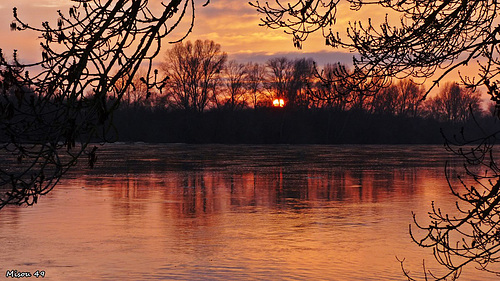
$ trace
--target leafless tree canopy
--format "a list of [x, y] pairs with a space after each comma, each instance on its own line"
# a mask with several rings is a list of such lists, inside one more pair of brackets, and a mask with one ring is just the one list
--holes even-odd
[[474, 91], [470, 88], [462, 87], [456, 83], [446, 83], [443, 88], [439, 91], [438, 95], [429, 99], [428, 103], [429, 107], [429, 112], [434, 115], [434, 118], [442, 120], [459, 122], [468, 119], [472, 112], [480, 112], [480, 98], [479, 93]]
[[76, 164], [77, 160], [86, 155], [91, 168], [97, 159], [96, 152], [97, 147], [89, 147], [89, 142], [105, 142], [114, 140], [116, 136], [111, 123], [113, 112], [119, 105], [128, 89], [134, 84], [133, 78], [142, 64], [146, 66], [145, 76], [140, 79], [148, 90], [161, 87], [164, 82], [153, 68], [153, 60], [158, 54], [164, 38], [169, 36], [186, 17], [189, 32], [194, 20], [194, 3], [190, 0], [173, 0], [161, 5], [161, 10], [152, 11], [148, 0], [105, 1], [101, 0], [88, 1], [80, 0], [66, 11], [58, 11], [59, 17], [55, 23], [44, 22], [39, 28], [23, 21], [21, 12], [14, 8], [14, 18], [10, 26], [13, 31], [33, 30], [39, 34], [42, 51], [39, 61], [32, 63], [21, 63], [16, 52], [10, 60], [0, 52], [0, 151], [2, 161], [0, 171], [0, 208], [8, 204], [34, 204], [38, 197], [50, 191], [66, 171]]
[[197, 40], [193, 43], [189, 41], [182, 43], [178, 43], [168, 50], [162, 67], [169, 77], [167, 85], [169, 94], [178, 108], [201, 112], [205, 110], [214, 93], [214, 82], [221, 71], [227, 59], [227, 54], [221, 51], [221, 46], [213, 41], [207, 40], [205, 41]]
[[245, 87], [251, 96], [249, 98], [252, 102], [252, 106], [256, 109], [259, 105], [259, 101], [262, 100], [262, 95], [263, 83], [266, 72], [265, 66], [255, 63], [250, 62], [245, 65], [246, 79]]
[[231, 110], [240, 109], [246, 105], [245, 84], [247, 76], [247, 69], [245, 65], [232, 60], [230, 60], [223, 69], [224, 74], [225, 78], [225, 83], [224, 83], [228, 93], [224, 106]]
[[[345, 0], [341, 6], [341, 0], [311, 0], [283, 1], [277, 0], [272, 3], [253, 2], [253, 6], [263, 15], [261, 24], [273, 28], [283, 29], [292, 36], [295, 46], [300, 47], [312, 32], [321, 32], [327, 45], [348, 49], [360, 55], [354, 60], [354, 74], [370, 77], [412, 77], [432, 78], [435, 82], [428, 92], [452, 71], [472, 63], [479, 63], [479, 72], [471, 76], [463, 75], [461, 82], [471, 89], [465, 89], [453, 84], [447, 86], [433, 103], [438, 109], [451, 118], [460, 118], [465, 114], [464, 107], [475, 107], [477, 94], [464, 92], [484, 84], [498, 108], [500, 104], [498, 81], [500, 67], [499, 44], [500, 27], [498, 23], [499, 1], [478, 1], [446, 0], [442, 1], [402, 0]], [[458, 202], [454, 213], [446, 213], [434, 205], [430, 215], [431, 223], [427, 226], [417, 224], [417, 228], [426, 233], [422, 239], [413, 231], [412, 236], [420, 246], [432, 248], [437, 261], [449, 271], [440, 277], [426, 271], [426, 279], [457, 278], [465, 265], [473, 264], [483, 270], [500, 274], [492, 265], [500, 261], [500, 170], [496, 164], [493, 149], [498, 134], [482, 130], [482, 135], [469, 136], [466, 132], [447, 138], [447, 148], [462, 158], [464, 170], [449, 169], [447, 177], [450, 181], [450, 186]], [[347, 12], [340, 7], [350, 6], [351, 13], [371, 5], [379, 5], [399, 15], [400, 21], [390, 22], [387, 17], [381, 25], [375, 26], [371, 20], [351, 22], [346, 32], [336, 29], [336, 19]], [[387, 88], [387, 95], [396, 96], [396, 88]], [[453, 181], [455, 177], [450, 171], [459, 174], [460, 185]], [[465, 102], [455, 99], [468, 96], [470, 101]], [[439, 77], [434, 76], [439, 68], [443, 70]], [[413, 278], [405, 271], [409, 280]]]
[[[495, 1], [472, 1], [452, 0], [448, 1], [366, 0], [314, 0], [282, 1], [278, 0], [271, 4], [257, 1], [252, 3], [262, 15], [262, 24], [271, 28], [279, 28], [292, 35], [295, 46], [300, 47], [312, 32], [321, 32], [327, 45], [346, 48], [360, 55], [354, 62], [356, 71], [370, 76], [399, 77], [432, 77], [437, 69], [446, 69], [440, 78], [435, 79], [435, 85], [447, 74], [460, 66], [475, 62], [477, 58], [481, 58], [480, 63], [481, 73], [476, 77], [463, 77], [464, 82], [473, 87], [489, 82], [495, 88], [499, 62], [498, 35], [500, 27], [495, 24], [498, 19], [499, 2]], [[350, 13], [371, 5], [380, 5], [400, 15], [400, 22], [390, 22], [387, 18], [380, 26], [374, 26], [370, 19], [366, 22], [350, 22], [347, 32], [336, 29], [336, 20], [343, 14]], [[349, 6], [352, 11], [341, 10], [340, 6], [343, 2]], [[496, 97], [497, 93], [493, 90], [492, 94]]]

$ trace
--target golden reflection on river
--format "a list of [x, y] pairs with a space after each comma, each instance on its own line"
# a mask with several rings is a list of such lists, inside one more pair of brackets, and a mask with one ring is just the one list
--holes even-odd
[[[213, 164], [179, 169], [133, 166], [116, 173], [82, 171], [65, 180], [36, 206], [29, 208], [9, 207], [0, 211], [0, 279], [9, 269], [24, 272], [45, 271], [47, 280], [404, 280], [397, 257], [406, 258], [408, 267], [418, 275], [424, 257], [432, 268], [432, 254], [412, 244], [408, 232], [412, 209], [423, 220], [432, 200], [442, 200], [444, 206], [453, 205], [441, 167], [383, 166], [355, 170], [355, 165], [319, 167], [306, 158], [303, 163], [269, 165], [261, 163], [222, 167]], [[463, 280], [488, 280], [485, 276], [472, 271]], [[112, 148], [119, 154], [120, 146]]]

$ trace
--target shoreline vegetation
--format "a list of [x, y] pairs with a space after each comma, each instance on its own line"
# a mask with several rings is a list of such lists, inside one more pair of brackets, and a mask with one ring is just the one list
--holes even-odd
[[483, 101], [479, 90], [451, 82], [444, 83], [435, 94], [427, 96], [428, 92], [423, 85], [410, 79], [356, 76], [349, 67], [340, 63], [326, 63], [320, 67], [312, 58], [298, 58], [293, 60], [285, 57], [274, 57], [263, 63], [228, 61], [220, 45], [210, 40], [178, 43], [165, 52], [164, 59], [154, 77], [165, 77], [158, 88], [148, 87], [140, 77], [147, 72], [139, 71], [137, 76], [124, 78], [116, 83], [118, 87], [125, 81], [133, 81], [119, 101], [120, 107], [113, 115], [112, 122], [120, 142], [253, 144], [444, 144], [445, 138], [452, 139], [463, 127], [470, 136], [482, 135], [481, 127], [493, 132], [494, 121], [488, 120], [495, 113], [494, 103]]
[[[395, 116], [390, 114], [371, 113], [361, 110], [341, 110], [330, 108], [280, 108], [266, 107], [235, 110], [214, 109], [201, 112], [145, 107], [125, 107], [115, 112], [113, 119], [118, 135], [118, 142], [175, 143], [206, 144], [210, 143], [227, 144], [444, 144], [443, 134], [451, 139], [464, 128], [465, 136], [475, 136], [482, 129], [494, 128], [496, 121], [482, 116], [462, 122], [441, 121], [428, 117]], [[480, 123], [481, 129], [475, 122]]]

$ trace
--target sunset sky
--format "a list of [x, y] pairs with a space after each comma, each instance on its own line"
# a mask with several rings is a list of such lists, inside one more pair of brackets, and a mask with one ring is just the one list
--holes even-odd
[[[193, 41], [197, 39], [209, 39], [221, 44], [223, 50], [229, 54], [229, 58], [242, 62], [251, 61], [265, 63], [270, 57], [285, 56], [292, 58], [313, 58], [320, 66], [329, 63], [341, 62], [349, 65], [352, 61], [352, 54], [345, 50], [334, 49], [324, 44], [324, 39], [319, 33], [312, 35], [303, 45], [303, 49], [299, 50], [293, 46], [292, 37], [286, 34], [281, 30], [273, 30], [259, 25], [261, 15], [245, 1], [237, 0], [212, 0], [208, 6], [202, 7], [205, 1], [196, 1], [196, 17], [194, 30], [187, 39]], [[27, 23], [40, 26], [42, 21], [50, 21], [54, 23], [57, 18], [57, 10], [61, 9], [65, 14], [74, 2], [67, 0], [3, 0], [0, 5], [0, 46], [7, 57], [11, 57], [13, 50], [17, 48], [22, 62], [31, 62], [40, 58], [40, 49], [38, 35], [30, 32], [11, 32], [9, 26], [12, 21], [12, 8], [17, 7], [20, 18], [25, 19]], [[389, 20], [396, 25], [399, 21], [399, 15], [376, 5], [365, 7], [357, 12], [350, 10], [349, 4], [341, 3], [338, 8], [337, 15], [336, 30], [344, 33], [349, 23], [358, 20], [366, 21], [370, 17], [376, 27], [389, 13]], [[452, 74], [446, 79], [458, 81], [458, 75]], [[149, 5], [159, 5], [160, 0], [152, 0]], [[180, 36], [173, 36], [170, 40], [179, 40]], [[430, 86], [430, 81], [426, 81], [426, 86]], [[186, 28], [178, 30], [182, 33]], [[166, 50], [168, 45], [164, 45]]]
[[[261, 15], [245, 1], [235, 0], [213, 0], [208, 6], [202, 7], [203, 1], [197, 2], [195, 28], [187, 40], [209, 39], [221, 44], [223, 50], [229, 54], [231, 59], [242, 61], [255, 61], [264, 62], [271, 56], [284, 55], [292, 58], [297, 57], [311, 57], [321, 64], [338, 61], [348, 63], [352, 62], [352, 55], [345, 50], [336, 50], [324, 45], [324, 38], [319, 34], [310, 37], [301, 50], [293, 47], [292, 38], [281, 30], [273, 30], [259, 25]], [[36, 58], [40, 55], [40, 47], [35, 34], [27, 32], [14, 32], [10, 31], [9, 25], [12, 20], [12, 8], [17, 6], [19, 16], [28, 23], [39, 26], [42, 21], [48, 20], [54, 22], [57, 17], [56, 11], [60, 9], [65, 13], [72, 2], [68, 0], [3, 0], [0, 4], [0, 46], [6, 55], [11, 55], [13, 49], [18, 49], [21, 58], [29, 59]], [[345, 30], [346, 25], [350, 18], [345, 16], [338, 19], [339, 30]], [[383, 18], [385, 11], [371, 9], [370, 15]], [[343, 11], [349, 12], [349, 7], [344, 7]]]

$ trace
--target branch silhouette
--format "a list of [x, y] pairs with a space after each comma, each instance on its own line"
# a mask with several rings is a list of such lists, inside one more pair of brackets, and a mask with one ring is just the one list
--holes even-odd
[[[325, 45], [347, 49], [358, 54], [354, 59], [355, 74], [367, 77], [392, 77], [405, 78], [409, 76], [434, 79], [432, 87], [428, 89], [427, 94], [447, 75], [461, 66], [465, 66], [481, 58], [479, 63], [480, 71], [478, 77], [462, 76], [462, 82], [471, 87], [475, 87], [494, 80], [498, 75], [498, 37], [500, 27], [496, 23], [499, 6], [496, 1], [464, 1], [458, 0], [436, 1], [423, 1], [349, 0], [301, 0], [286, 4], [278, 0], [274, 4], [255, 2], [250, 3], [263, 15], [261, 25], [274, 29], [282, 29], [291, 36], [295, 46], [300, 48], [312, 32], [320, 32], [325, 39]], [[389, 21], [387, 17], [379, 26], [374, 26], [370, 18], [367, 22], [356, 21], [349, 23], [346, 34], [340, 35], [345, 30], [336, 30], [336, 20], [341, 12], [342, 3], [350, 4], [350, 9], [356, 11], [371, 5], [379, 5], [400, 14], [400, 21], [395, 23]], [[436, 79], [435, 74], [438, 69], [445, 69]]]
[[79, 0], [67, 12], [57, 11], [59, 17], [54, 25], [45, 21], [41, 27], [35, 27], [23, 21], [14, 7], [13, 13], [14, 19], [10, 26], [13, 31], [31, 30], [41, 35], [41, 60], [33, 63], [21, 63], [15, 51], [12, 60], [7, 60], [0, 49], [0, 152], [4, 160], [0, 169], [0, 208], [10, 204], [35, 204], [40, 196], [48, 193], [68, 170], [76, 165], [78, 159], [87, 156], [90, 168], [95, 166], [97, 146], [90, 148], [90, 143], [115, 141], [117, 134], [112, 124], [113, 113], [119, 106], [128, 88], [132, 86], [134, 77], [141, 66], [146, 66], [145, 76], [140, 79], [149, 89], [160, 89], [165, 82], [153, 68], [153, 60], [158, 56], [164, 38], [170, 37], [191, 12], [186, 35], [191, 31], [194, 23], [194, 0], [174, 0], [162, 5], [162, 10], [153, 12], [147, 0], [102, 1], [98, 0], [91, 1]]
[[[302, 0], [287, 2], [276, 0], [274, 4], [255, 2], [251, 3], [262, 15], [262, 25], [275, 29], [282, 29], [292, 36], [293, 44], [300, 48], [311, 33], [321, 32], [327, 45], [347, 49], [358, 54], [353, 60], [354, 70], [351, 75], [372, 79], [388, 77], [404, 78], [409, 77], [432, 78], [434, 82], [422, 99], [450, 73], [477, 61], [479, 68], [475, 76], [461, 76], [461, 83], [473, 90], [479, 86], [486, 86], [488, 93], [496, 104], [497, 111], [500, 106], [500, 95], [498, 83], [500, 61], [498, 13], [500, 4], [496, 1], [477, 1], [447, 0], [443, 1], [399, 0], [395, 1], [383, 0]], [[415, 228], [423, 230], [426, 235], [419, 240], [415, 232], [411, 232], [412, 237], [419, 246], [433, 248], [435, 258], [448, 272], [440, 276], [434, 275], [424, 267], [425, 279], [457, 279], [466, 264], [475, 264], [479, 269], [500, 275], [500, 271], [493, 269], [491, 265], [500, 262], [500, 171], [495, 160], [494, 146], [499, 132], [488, 132], [476, 123], [482, 134], [471, 138], [463, 132], [451, 138], [446, 138], [446, 147], [463, 161], [464, 170], [458, 175], [459, 184], [453, 181], [454, 176], [451, 172], [458, 173], [457, 169], [447, 166], [446, 173], [450, 188], [457, 199], [456, 209], [451, 213], [444, 212], [433, 203], [429, 217], [431, 221], [429, 225], [420, 225], [415, 218]], [[337, 13], [344, 7], [341, 3], [349, 4], [353, 12], [374, 4], [384, 7], [401, 16], [395, 26], [387, 17], [379, 26], [375, 26], [371, 20], [350, 22], [346, 33], [342, 35], [336, 28]], [[413, 279], [403, 267], [404, 273], [409, 280]], [[443, 71], [436, 77], [438, 69]], [[325, 82], [338, 83], [333, 80]]]

